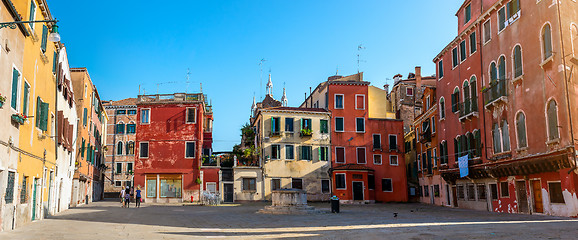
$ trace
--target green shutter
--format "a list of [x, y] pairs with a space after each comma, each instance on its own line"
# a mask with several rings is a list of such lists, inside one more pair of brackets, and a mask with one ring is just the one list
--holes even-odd
[[24, 83], [24, 87], [23, 104], [23, 108], [22, 112], [24, 115], [28, 115], [29, 96], [30, 86], [28, 84]]
[[36, 110], [35, 121], [35, 125], [36, 127], [40, 127], [41, 126], [40, 122], [41, 124], [42, 105], [42, 101], [40, 97], [38, 95], [37, 99]]
[[58, 54], [55, 50], [53, 58], [53, 67], [52, 71], [55, 75], [56, 74], [57, 68], [58, 58]]
[[82, 138], [81, 153], [81, 157], [85, 158], [84, 157], [85, 154], [84, 153], [85, 146], [85, 142], [84, 138]]
[[[34, 20], [35, 14], [35, 5], [33, 0], [31, 2], [30, 12], [29, 21], [34, 21], [35, 19]], [[30, 23], [30, 27], [33, 28], [33, 24], [35, 23]]]
[[42, 37], [41, 48], [43, 53], [47, 52], [46, 51], [47, 43], [48, 29], [46, 25], [43, 25]]
[[11, 103], [11, 107], [16, 110], [17, 106], [18, 86], [18, 81], [20, 74], [17, 69], [13, 69], [12, 90]]
[[319, 157], [318, 158], [320, 159], [317, 159], [321, 161], [322, 159], [323, 161], [322, 156], [322, 147], [319, 147], [318, 150]]
[[274, 133], [275, 131], [275, 118], [271, 118], [271, 133]]
[[41, 120], [40, 129], [44, 131], [47, 131], [48, 116], [49, 108], [49, 104], [47, 103], [42, 102], [41, 105], [41, 113], [42, 111]]
[[86, 126], [87, 124], [87, 108], [84, 108], [83, 117], [83, 125]]

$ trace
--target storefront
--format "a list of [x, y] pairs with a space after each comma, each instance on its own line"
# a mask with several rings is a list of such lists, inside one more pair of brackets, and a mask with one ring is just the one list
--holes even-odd
[[172, 174], [146, 174], [146, 194], [145, 201], [154, 202], [167, 202], [171, 200], [169, 199], [181, 200], [182, 196], [182, 175]]

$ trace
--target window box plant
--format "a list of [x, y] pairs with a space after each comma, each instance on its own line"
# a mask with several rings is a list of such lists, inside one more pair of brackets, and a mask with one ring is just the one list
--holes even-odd
[[0, 107], [1, 109], [3, 105], [6, 101], [6, 97], [1, 94], [0, 95]]
[[310, 129], [304, 128], [306, 129], [301, 129], [300, 135], [303, 136], [312, 136], [312, 130]]
[[27, 116], [25, 116], [25, 115], [21, 113], [16, 113], [18, 114], [13, 114], [11, 117], [12, 121], [13, 121], [21, 125], [24, 124], [27, 118]]

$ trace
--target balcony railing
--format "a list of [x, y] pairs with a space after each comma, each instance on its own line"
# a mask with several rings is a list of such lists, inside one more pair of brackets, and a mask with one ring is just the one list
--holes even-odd
[[508, 80], [506, 79], [501, 79], [503, 80], [499, 80], [491, 82], [489, 86], [483, 90], [484, 100], [484, 106], [487, 108], [502, 101], [505, 102], [507, 101], [508, 89]]
[[473, 98], [468, 98], [463, 102], [459, 103], [459, 116], [460, 120], [466, 119], [473, 116], [477, 116], [478, 110], [477, 102], [478, 98], [476, 97], [471, 97]]

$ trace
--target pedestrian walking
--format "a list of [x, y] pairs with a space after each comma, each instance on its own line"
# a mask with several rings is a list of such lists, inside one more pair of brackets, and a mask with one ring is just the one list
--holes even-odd
[[136, 187], [138, 188], [137, 189], [135, 195], [136, 207], [139, 208], [140, 208], [141, 198], [141, 194], [140, 185]]
[[124, 200], [125, 200], [125, 204], [124, 204], [126, 208], [129, 208], [130, 204], [130, 195], [131, 197], [130, 191], [130, 187], [129, 189], [128, 185], [125, 191]]
[[121, 201], [120, 199], [123, 209], [125, 206], [125, 200], [124, 202], [125, 194], [125, 188], [123, 188], [120, 193], [120, 197]]

